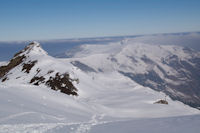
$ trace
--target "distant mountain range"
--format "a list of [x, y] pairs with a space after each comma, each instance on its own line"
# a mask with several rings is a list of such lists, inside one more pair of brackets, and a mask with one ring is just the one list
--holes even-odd
[[117, 43], [111, 43], [108, 45], [83, 45], [66, 53], [66, 57], [77, 58], [71, 63], [75, 66], [80, 68], [81, 70], [89, 72], [99, 72], [106, 73], [112, 71], [117, 71], [123, 75], [128, 77], [139, 84], [145, 86], [149, 87], [155, 90], [164, 92], [172, 98], [172, 99], [181, 101], [193, 107], [200, 107], [200, 52], [194, 50], [190, 48], [186, 47], [171, 45], [151, 45], [144, 43], [139, 43], [132, 39], [125, 39]]
[[[70, 64], [87, 73], [106, 73], [115, 72], [129, 78], [135, 82], [145, 87], [148, 87], [157, 91], [161, 91], [169, 95], [172, 99], [181, 101], [184, 103], [196, 108], [200, 107], [200, 52], [191, 48], [174, 45], [166, 45], [148, 44], [142, 38], [143, 42], [139, 42], [137, 37], [135, 38], [126, 38], [117, 42], [111, 42], [104, 44], [87, 44], [81, 45], [71, 50], [69, 50], [61, 57], [70, 58]], [[55, 90], [59, 90], [68, 94], [78, 95], [77, 90], [71, 82], [76, 80], [68, 76], [70, 75], [65, 72], [59, 72], [62, 70], [62, 66], [55, 64], [53, 66], [54, 59], [48, 56], [45, 51], [38, 46], [37, 43], [32, 43], [13, 57], [7, 66], [1, 67], [1, 76], [2, 82], [12, 81], [14, 75], [16, 81], [34, 84], [36, 85], [45, 84]], [[37, 62], [46, 62], [44, 66], [51, 65], [51, 69], [45, 69], [39, 65], [36, 69]], [[27, 77], [23, 77], [20, 73], [19, 68], [14, 68], [20, 66], [25, 73], [32, 73]], [[57, 82], [62, 80], [66, 84], [63, 86]], [[34, 72], [30, 71], [34, 67]], [[59, 67], [59, 71], [55, 69]], [[41, 52], [36, 52], [34, 51], [43, 51]], [[42, 53], [41, 57], [38, 56]], [[17, 64], [14, 62], [17, 60]], [[15, 73], [17, 69], [18, 73]], [[15, 63], [13, 67], [13, 62]], [[20, 79], [25, 79], [24, 81]]]
[[[108, 37], [90, 38], [70, 39], [65, 39], [45, 40], [38, 40], [41, 44], [41, 45], [49, 54], [50, 55], [56, 57], [66, 57], [65, 52], [76, 47], [80, 45], [87, 44], [106, 44], [110, 42], [116, 42], [121, 41], [126, 38], [131, 38], [138, 42], [151, 44], [164, 45], [177, 45], [192, 48], [196, 50], [200, 51], [200, 44], [199, 46], [200, 38], [200, 32], [185, 32], [181, 33], [172, 33], [162, 34], [144, 35], [124, 36]], [[22, 49], [32, 41], [20, 41], [4, 42], [0, 41], [0, 61], [4, 61], [8, 60], [12, 57], [13, 53]]]

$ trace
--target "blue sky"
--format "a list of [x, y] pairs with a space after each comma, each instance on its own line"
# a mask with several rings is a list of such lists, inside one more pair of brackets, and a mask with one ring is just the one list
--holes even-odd
[[23, 40], [32, 40], [68, 38], [74, 38], [106, 36], [131, 35], [143, 34], [162, 33], [181, 32], [196, 31], [200, 31], [200, 0], [0, 0], [0, 41]]

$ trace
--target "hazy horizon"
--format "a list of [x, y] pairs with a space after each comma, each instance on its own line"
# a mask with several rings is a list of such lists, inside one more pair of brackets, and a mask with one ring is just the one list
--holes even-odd
[[34, 41], [43, 42], [58, 41], [70, 41], [81, 40], [94, 39], [109, 38], [107, 39], [112, 38], [117, 38], [132, 37], [148, 36], [166, 35], [172, 35], [172, 34], [176, 35], [191, 34], [199, 34], [200, 32], [200, 31], [186, 31], [188, 32], [184, 31], [186, 32], [171, 32], [159, 33], [143, 34], [135, 34], [123, 35], [119, 35], [113, 36], [115, 35], [107, 36], [102, 36], [86, 37], [80, 37], [66, 38], [68, 37], [64, 38], [57, 38], [41, 39], [32, 39], [16, 40], [0, 40], [0, 43], [12, 43], [12, 42], [16, 43], [20, 43], [24, 42], [28, 43]]
[[58, 0], [60, 1], [52, 0], [17, 0], [19, 1], [11, 0], [4, 0], [0, 2], [0, 19], [1, 17], [0, 26], [1, 31], [0, 34], [0, 41], [9, 41], [32, 40], [39, 40], [80, 38], [89, 38], [98, 37], [115, 36], [138, 35], [149, 34], [166, 33], [189, 32], [193, 32], [200, 31], [200, 16], [199, 18], [200, 10], [200, 1], [196, 0], [170, 0], [166, 1], [152, 0], [153, 1], [145, 0], [118, 0], [114, 1], [110, 0], [100, 0], [102, 1], [86, 0], [83, 1], [79, 0], [76, 1], [72, 0]]

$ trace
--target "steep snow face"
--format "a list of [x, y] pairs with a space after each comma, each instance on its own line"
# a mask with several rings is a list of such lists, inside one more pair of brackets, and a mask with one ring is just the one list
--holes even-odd
[[28, 45], [22, 50], [15, 54], [14, 57], [20, 56], [24, 55], [28, 57], [32, 57], [35, 58], [33, 57], [37, 58], [37, 56], [43, 56], [48, 55], [46, 51], [43, 50], [38, 42], [34, 41], [32, 42]]
[[[117, 71], [125, 76], [142, 85], [147, 86], [158, 91], [163, 91], [172, 98], [176, 100], [179, 100], [194, 107], [200, 106], [200, 92], [199, 94], [200, 86], [200, 68], [199, 70], [200, 62], [200, 53], [191, 49], [179, 46], [167, 45], [150, 45], [142, 43], [138, 43], [133, 39], [126, 39], [116, 44], [112, 43], [107, 45], [99, 45], [95, 50], [95, 46], [90, 45], [82, 46], [82, 50], [74, 53], [74, 57], [77, 57], [77, 59], [72, 59], [77, 62], [85, 64], [94, 71], [98, 72], [102, 72], [106, 73], [112, 71]], [[76, 66], [81, 69], [81, 66], [74, 65]], [[91, 51], [87, 52], [84, 51]]]
[[22, 50], [16, 54], [15, 55], [10, 61], [7, 65], [0, 67], [0, 75], [1, 81], [10, 84], [16, 83], [27, 84], [41, 85], [45, 85], [49, 87], [54, 90], [59, 90], [64, 93], [74, 95], [78, 95], [76, 91], [78, 90], [75, 87], [72, 82], [77, 81], [74, 77], [72, 73], [73, 66], [69, 63], [66, 63], [67, 65], [64, 64], [52, 57], [48, 56], [48, 54], [41, 48], [40, 44], [36, 42], [32, 42]]

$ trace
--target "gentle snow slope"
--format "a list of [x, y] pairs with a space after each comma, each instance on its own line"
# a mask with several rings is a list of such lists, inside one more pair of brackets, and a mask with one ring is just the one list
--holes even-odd
[[[176, 101], [173, 101], [168, 98], [167, 99], [170, 105], [152, 104], [157, 100], [164, 97], [164, 94], [156, 92], [148, 88], [145, 88], [118, 74], [111, 73], [107, 75], [95, 74], [93, 76], [94, 78], [87, 76], [79, 70], [74, 71], [80, 78], [80, 83], [78, 86], [80, 97], [74, 97], [50, 90], [45, 87], [37, 87], [30, 85], [0, 85], [0, 106], [1, 104], [0, 113], [0, 132], [10, 132], [14, 131], [27, 132], [31, 132], [35, 131], [42, 132], [49, 131], [56, 132], [67, 126], [70, 132], [87, 132], [93, 125], [98, 124], [121, 120], [140, 118], [154, 118], [199, 114], [199, 111], [181, 103]], [[68, 131], [66, 129], [62, 132]]]

